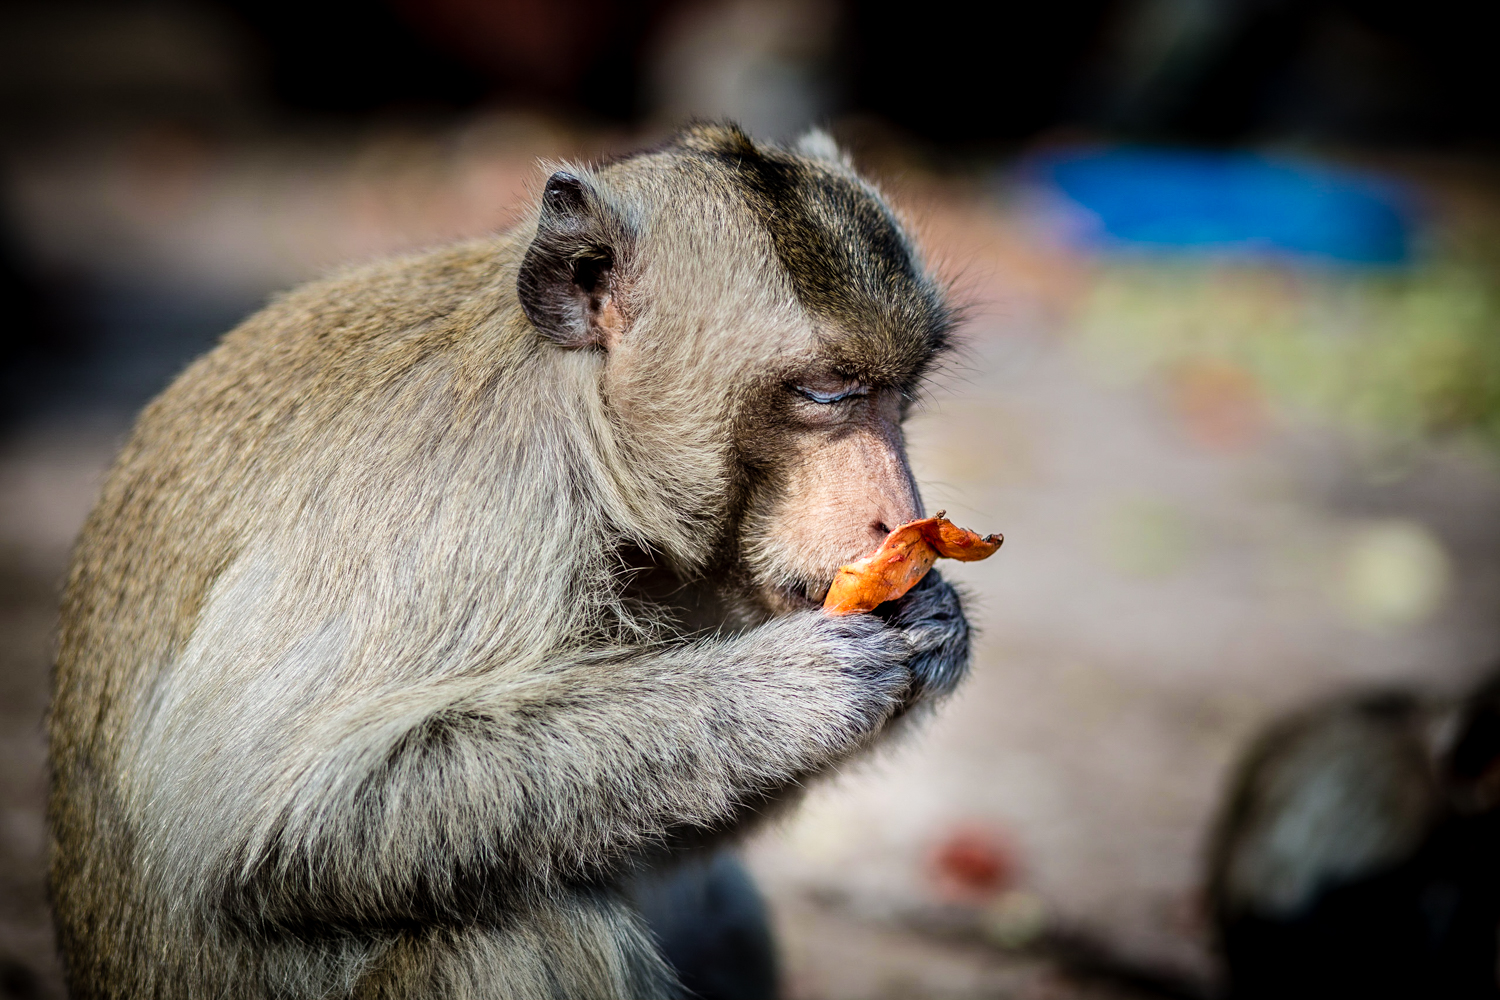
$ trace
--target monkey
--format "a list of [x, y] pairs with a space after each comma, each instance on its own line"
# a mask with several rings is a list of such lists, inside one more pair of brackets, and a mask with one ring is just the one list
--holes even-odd
[[1275, 723], [1256, 741], [1239, 770], [1211, 851], [1209, 893], [1230, 996], [1234, 1000], [1335, 996], [1467, 998], [1497, 997], [1497, 938], [1500, 934], [1500, 808], [1500, 683], [1490, 682], [1454, 706], [1399, 689], [1347, 696], [1293, 714]]
[[[823, 132], [783, 147], [755, 141], [730, 123], [696, 123], [655, 147], [595, 165], [555, 164], [532, 211], [506, 233], [345, 270], [286, 294], [230, 332], [143, 410], [79, 537], [66, 582], [49, 720], [49, 875], [59, 947], [72, 997], [651, 998], [683, 995], [669, 911], [745, 885], [714, 853], [794, 803], [804, 786], [929, 714], [967, 672], [970, 630], [958, 592], [937, 573], [875, 613], [833, 617], [818, 608], [835, 570], [923, 511], [901, 424], [953, 338], [957, 312], [888, 203]], [[753, 906], [740, 906], [750, 974], [766, 977]]]

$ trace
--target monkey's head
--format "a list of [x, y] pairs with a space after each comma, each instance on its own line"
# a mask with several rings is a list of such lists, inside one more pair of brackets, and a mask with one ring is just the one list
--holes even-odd
[[869, 553], [892, 527], [922, 515], [922, 504], [907, 462], [901, 424], [926, 371], [946, 343], [952, 315], [890, 208], [852, 169], [827, 136], [814, 132], [789, 150], [756, 144], [734, 126], [698, 126], [658, 148], [593, 170], [561, 169], [547, 180], [536, 230], [517, 283], [523, 310], [542, 336], [595, 384], [617, 463], [611, 473], [637, 536], [682, 575], [718, 578], [763, 612], [776, 613], [819, 603], [838, 566]]

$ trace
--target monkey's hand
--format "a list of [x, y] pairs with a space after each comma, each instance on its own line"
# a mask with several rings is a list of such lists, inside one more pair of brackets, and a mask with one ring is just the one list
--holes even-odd
[[936, 571], [930, 571], [917, 585], [882, 614], [894, 628], [902, 633], [911, 646], [907, 665], [910, 672], [911, 684], [906, 704], [910, 706], [948, 694], [966, 674], [968, 669], [970, 631], [959, 593]]
[[[800, 623], [811, 632], [804, 639], [828, 676], [826, 684], [840, 708], [832, 714], [837, 717], [846, 715], [859, 731], [850, 730], [850, 735], [858, 745], [904, 703], [911, 685], [910, 664], [913, 648], [910, 637], [870, 614], [833, 617], [817, 612], [797, 615], [782, 621]], [[777, 632], [778, 622], [756, 631], [758, 635]]]
[[[836, 617], [809, 610], [777, 619], [738, 637], [700, 650], [716, 680], [717, 716], [731, 710], [744, 730], [726, 735], [745, 744], [733, 754], [741, 766], [749, 765], [754, 772], [778, 775], [774, 782], [796, 781], [838, 763], [867, 746], [910, 697], [912, 643], [904, 633], [868, 613]], [[682, 667], [703, 659], [689, 653], [690, 647], [679, 654]]]

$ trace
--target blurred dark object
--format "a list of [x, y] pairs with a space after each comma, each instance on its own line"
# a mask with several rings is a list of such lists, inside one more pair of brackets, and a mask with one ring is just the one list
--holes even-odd
[[208, 125], [242, 121], [256, 100], [259, 87], [256, 45], [227, 12], [212, 3], [88, 3], [75, 0], [0, 2], [0, 149], [41, 136], [49, 137], [141, 118], [170, 118]]
[[1372, 264], [1398, 264], [1407, 260], [1410, 240], [1406, 201], [1394, 183], [1352, 171], [1249, 153], [1169, 149], [1123, 148], [1046, 154], [1033, 160], [1027, 171], [1063, 197], [1055, 202], [1056, 222], [1070, 240], [1098, 249], [1179, 249], [1242, 257], [1295, 257]]
[[1078, 77], [1098, 48], [1115, 4], [1107, 0], [1067, 0], [1063, 2], [1014, 4], [959, 2], [929, 8], [884, 0], [849, 0], [847, 34], [848, 96], [851, 107], [883, 118], [908, 133], [943, 145], [1017, 141], [1073, 117]]
[[1083, 97], [1082, 117], [1131, 136], [1225, 142], [1270, 135], [1387, 143], [1440, 143], [1500, 138], [1500, 80], [1492, 52], [1500, 11], [1495, 5], [1446, 0], [1416, 5], [1383, 0], [1127, 0], [1119, 5], [1080, 93]]
[[22, 390], [17, 377], [22, 368], [56, 360], [63, 345], [51, 313], [51, 307], [29, 262], [21, 251], [8, 220], [0, 215], [0, 310], [6, 318], [0, 329], [0, 427], [12, 421], [25, 407], [17, 395]]
[[664, 878], [652, 872], [630, 884], [628, 891], [690, 995], [701, 1000], [770, 1000], [777, 995], [777, 959], [766, 907], [753, 880], [734, 851], [726, 849], [680, 863], [672, 875]]
[[360, 113], [402, 106], [465, 108], [488, 98], [506, 100], [625, 121], [638, 117], [641, 47], [667, 4], [664, 0], [333, 0], [222, 0], [253, 32], [267, 53], [274, 96], [287, 107], [333, 113]]
[[[221, 8], [254, 42], [270, 94], [283, 108], [337, 114], [364, 113], [398, 106], [461, 108], [475, 104], [487, 94], [491, 85], [483, 73], [414, 25], [397, 5], [376, 0], [223, 0], [203, 5]], [[440, 26], [453, 3], [407, 4], [413, 14], [432, 7], [430, 19]], [[496, 9], [509, 9], [514, 4], [494, 3]]]
[[875, 0], [849, 0], [849, 105], [890, 121], [908, 133], [943, 144], [1015, 143], [1057, 125], [1082, 125], [1126, 137], [1220, 143], [1272, 136], [1378, 143], [1435, 143], [1491, 141], [1500, 136], [1500, 84], [1492, 51], [1500, 16], [1497, 6], [1448, 0], [1414, 6], [1387, 0], [1081, 0], [1047, 4], [949, 3], [937, 11]]
[[9, 0], [0, 9], [0, 142], [28, 132], [127, 118], [168, 118], [212, 128], [264, 122], [279, 113], [345, 117], [394, 112], [424, 114], [460, 111], [493, 100], [618, 121], [636, 121], [645, 111], [641, 89], [643, 49], [673, 0], [304, 0], [143, 0], [109, 3], [80, 0]]
[[1242, 765], [1213, 852], [1210, 888], [1232, 1000], [1345, 996], [1405, 998], [1475, 998], [1500, 996], [1497, 986], [1497, 933], [1500, 923], [1500, 705], [1500, 684], [1490, 683], [1456, 711], [1429, 705], [1406, 693], [1389, 693], [1335, 702], [1285, 719], [1263, 735]]
[[[130, 2], [11, 0], [0, 4], [0, 117], [39, 125], [122, 105], [209, 122], [252, 118], [269, 110], [326, 115], [450, 111], [501, 101], [625, 124], [691, 107], [694, 113], [755, 115], [760, 104], [800, 108], [812, 116], [867, 115], [939, 145], [1014, 144], [1058, 126], [1078, 125], [1127, 137], [1222, 142], [1269, 136], [1402, 143], [1484, 142], [1500, 137], [1500, 84], [1490, 50], [1500, 19], [1496, 6], [1443, 0], [1415, 7], [1383, 0], [1076, 0], [1049, 4], [952, 3], [931, 11], [881, 0], [472, 0], [137, 0]], [[722, 79], [710, 84], [683, 45], [710, 56]]]
[[263, 296], [238, 296], [210, 288], [175, 285], [156, 285], [77, 278], [45, 285], [49, 298], [34, 308], [35, 321], [18, 327], [17, 346], [0, 371], [0, 427], [10, 420], [83, 417], [125, 424], [185, 366], [263, 304]]

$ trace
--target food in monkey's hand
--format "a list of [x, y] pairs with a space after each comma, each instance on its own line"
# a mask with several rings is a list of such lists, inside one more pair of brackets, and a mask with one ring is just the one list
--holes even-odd
[[940, 510], [936, 516], [906, 523], [892, 530], [876, 551], [864, 558], [839, 569], [825, 599], [824, 610], [834, 616], [871, 611], [881, 604], [899, 598], [917, 584], [939, 556], [965, 561], [986, 559], [1001, 547], [1003, 536], [999, 534], [984, 536], [952, 524]]

